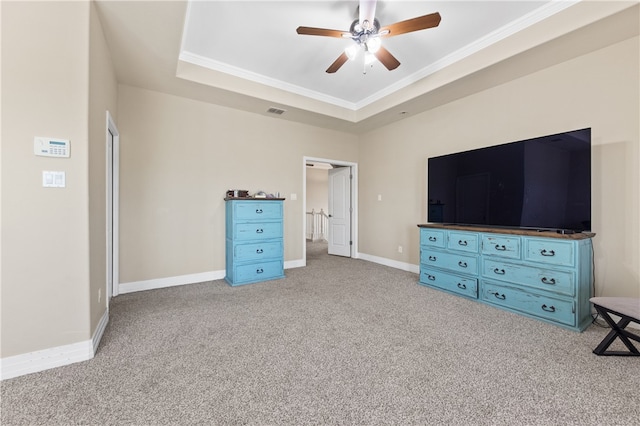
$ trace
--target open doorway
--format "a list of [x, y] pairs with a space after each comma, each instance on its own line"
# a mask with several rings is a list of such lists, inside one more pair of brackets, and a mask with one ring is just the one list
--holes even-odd
[[349, 257], [357, 257], [357, 164], [343, 161], [310, 157], [303, 157], [303, 173], [305, 184], [303, 207], [305, 217], [303, 222], [304, 226], [303, 257], [305, 265], [307, 257], [307, 245], [310, 244], [314, 250], [326, 250], [327, 254]]

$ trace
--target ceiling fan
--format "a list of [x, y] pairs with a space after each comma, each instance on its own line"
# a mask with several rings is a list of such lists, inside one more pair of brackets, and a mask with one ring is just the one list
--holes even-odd
[[360, 0], [359, 4], [358, 19], [353, 21], [348, 32], [337, 30], [301, 26], [296, 29], [297, 33], [303, 35], [310, 35], [352, 39], [355, 43], [346, 48], [344, 52], [332, 63], [326, 71], [328, 73], [335, 73], [347, 60], [355, 58], [360, 50], [364, 50], [364, 74], [368, 66], [372, 66], [376, 58], [390, 71], [395, 69], [401, 64], [389, 51], [382, 46], [381, 39], [430, 28], [437, 27], [442, 19], [439, 13], [434, 13], [398, 22], [381, 28], [379, 21], [375, 18], [376, 0]]

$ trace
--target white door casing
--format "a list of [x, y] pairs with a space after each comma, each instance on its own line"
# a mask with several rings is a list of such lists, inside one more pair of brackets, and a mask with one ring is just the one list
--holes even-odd
[[107, 212], [106, 236], [107, 240], [107, 262], [106, 305], [108, 310], [110, 297], [118, 295], [119, 271], [118, 253], [119, 247], [119, 215], [118, 217], [119, 206], [118, 202], [119, 196], [119, 133], [112, 117], [108, 110], [106, 116], [107, 172], [106, 180], [107, 184], [106, 198]]

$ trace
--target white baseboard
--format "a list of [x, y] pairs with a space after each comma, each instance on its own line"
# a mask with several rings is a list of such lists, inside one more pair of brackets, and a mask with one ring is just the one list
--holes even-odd
[[85, 361], [93, 358], [108, 323], [109, 318], [108, 311], [105, 311], [91, 339], [84, 341], [52, 348], [46, 349], [0, 359], [0, 380], [4, 380], [42, 371], [75, 363]]
[[391, 267], [409, 272], [412, 272], [418, 274], [420, 273], [418, 265], [397, 261], [390, 259], [380, 257], [371, 255], [364, 253], [358, 253], [357, 258]]
[[120, 283], [118, 286], [118, 294], [122, 294], [134, 292], [184, 285], [188, 284], [192, 284], [210, 281], [224, 279], [225, 275], [225, 270], [215, 271], [162, 278], [125, 283]]
[[[122, 294], [140, 291], [150, 290], [183, 285], [192, 284], [223, 279], [227, 276], [225, 270], [207, 272], [155, 279], [124, 283], [118, 284], [118, 294]], [[284, 262], [284, 269], [296, 268], [306, 266], [305, 260], [301, 259], [290, 261]]]

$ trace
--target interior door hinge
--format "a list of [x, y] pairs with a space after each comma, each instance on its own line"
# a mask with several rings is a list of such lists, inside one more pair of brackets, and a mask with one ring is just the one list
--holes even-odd
[[349, 245], [351, 246], [352, 245], [352, 241], [349, 241]]

